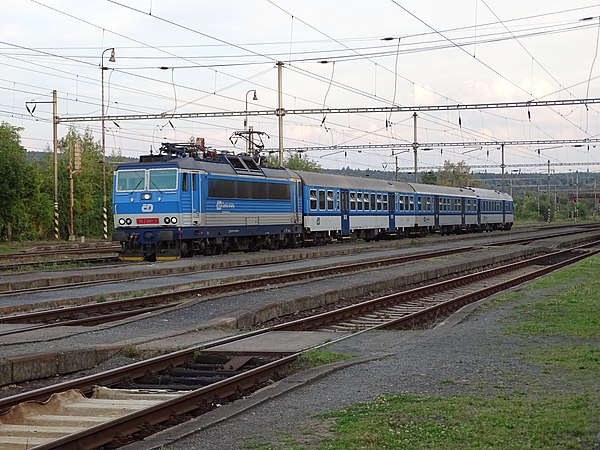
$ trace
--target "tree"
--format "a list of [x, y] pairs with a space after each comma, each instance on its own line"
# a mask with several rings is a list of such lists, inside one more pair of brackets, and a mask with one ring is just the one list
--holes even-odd
[[423, 184], [427, 184], [434, 185], [438, 184], [437, 175], [434, 171], [428, 171], [421, 174], [421, 181]]
[[470, 172], [470, 168], [464, 161], [454, 164], [447, 160], [444, 163], [444, 168], [437, 172], [437, 184], [445, 186], [462, 187], [468, 186], [475, 187], [479, 187], [480, 183], [479, 179], [472, 176]]
[[[103, 173], [102, 169], [103, 157], [101, 145], [94, 140], [92, 133], [88, 130], [82, 134], [71, 128], [65, 137], [60, 140], [59, 145], [61, 153], [59, 172], [60, 217], [61, 235], [67, 236], [69, 232], [70, 200], [69, 187], [69, 169], [72, 165], [75, 148], [78, 142], [81, 152], [81, 166], [79, 172], [74, 174], [74, 230], [76, 235], [82, 235], [94, 237], [100, 237], [103, 233], [102, 206], [103, 194]], [[112, 184], [112, 168], [107, 157], [106, 178], [106, 185], [108, 212], [108, 223], [111, 224]]]
[[47, 217], [40, 213], [40, 209], [48, 206], [47, 201], [40, 194], [40, 177], [36, 167], [27, 160], [26, 151], [21, 145], [19, 133], [22, 129], [3, 122], [0, 125], [0, 205], [0, 239], [9, 241], [39, 238], [47, 223]]
[[[284, 167], [293, 170], [299, 170], [313, 172], [320, 172], [321, 166], [316, 162], [307, 158], [302, 158], [302, 155], [299, 153], [293, 153], [284, 159]], [[276, 168], [279, 167], [279, 157], [274, 155], [268, 155], [264, 160], [263, 158], [262, 164], [266, 167]]]

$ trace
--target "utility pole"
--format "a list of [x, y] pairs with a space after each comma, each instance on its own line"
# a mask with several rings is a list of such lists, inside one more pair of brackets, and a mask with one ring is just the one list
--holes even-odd
[[277, 62], [278, 76], [278, 107], [276, 111], [276, 115], [278, 116], [279, 126], [279, 166], [282, 167], [284, 166], [283, 159], [283, 117], [286, 113], [285, 109], [282, 106], [282, 72], [283, 62], [279, 61]]
[[416, 183], [418, 180], [417, 169], [418, 171], [417, 162], [417, 150], [419, 145], [417, 139], [417, 113], [415, 112], [413, 113], [414, 125], [414, 138], [412, 146], [413, 147], [414, 155], [414, 182]]
[[59, 238], [59, 224], [58, 179], [58, 143], [57, 130], [58, 126], [57, 103], [57, 90], [52, 91], [53, 98], [52, 102], [53, 106], [53, 140], [54, 162], [54, 237], [57, 241]]
[[505, 180], [504, 182], [505, 169], [504, 150], [504, 143], [502, 143], [501, 146], [501, 183], [502, 187], [501, 191], [504, 192], [505, 188]]
[[550, 190], [550, 159], [546, 162], [548, 163], [547, 186], [548, 206], [547, 219], [547, 223], [551, 223], [551, 211]]
[[578, 219], [578, 204], [579, 194], [578, 175], [578, 169], [576, 172], [576, 182], [575, 180], [576, 186], [576, 190], [575, 209], [575, 220], [577, 223]]
[[108, 69], [103, 63], [104, 52], [111, 51], [109, 59], [110, 62], [115, 62], [115, 48], [106, 48], [101, 54], [101, 130], [101, 143], [103, 155], [102, 166], [103, 192], [102, 212], [103, 220], [103, 238], [106, 242], [108, 238], [108, 225], [107, 202], [106, 158], [105, 135], [105, 115], [104, 92], [104, 71]]

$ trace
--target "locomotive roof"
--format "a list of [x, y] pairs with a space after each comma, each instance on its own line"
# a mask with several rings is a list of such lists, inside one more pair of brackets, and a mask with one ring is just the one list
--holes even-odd
[[[206, 159], [197, 159], [189, 157], [187, 158], [174, 158], [161, 161], [155, 161], [128, 163], [118, 165], [116, 170], [131, 169], [145, 169], [173, 167], [191, 170], [199, 170], [211, 174], [216, 174], [236, 176], [241, 176], [231, 165], [223, 162]], [[294, 174], [286, 169], [272, 169], [263, 167], [260, 176], [247, 174], [253, 178], [262, 179], [264, 174], [267, 178], [284, 179], [294, 178]]]
[[414, 190], [409, 184], [402, 182], [390, 181], [372, 178], [367, 178], [312, 172], [298, 171], [294, 171], [301, 179], [305, 185], [314, 186], [318, 186], [336, 188], [355, 189], [408, 192], [414, 192]]

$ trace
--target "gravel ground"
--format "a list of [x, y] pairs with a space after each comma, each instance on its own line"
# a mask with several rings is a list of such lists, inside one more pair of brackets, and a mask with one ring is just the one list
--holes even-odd
[[[468, 306], [434, 329], [396, 332], [370, 332], [332, 345], [329, 350], [379, 358], [337, 370], [315, 381], [305, 384], [241, 413], [229, 420], [204, 428], [211, 419], [209, 415], [227, 412], [217, 410], [183, 425], [179, 431], [183, 434], [201, 430], [173, 442], [159, 434], [155, 439], [163, 439], [160, 445], [148, 441], [134, 448], [161, 448], [170, 450], [207, 449], [241, 449], [267, 443], [279, 443], [279, 448], [287, 448], [282, 438], [291, 436], [307, 448], [317, 448], [319, 438], [327, 435], [328, 422], [315, 419], [315, 414], [338, 409], [357, 402], [369, 402], [381, 394], [401, 392], [435, 396], [458, 395], [490, 396], [518, 391], [532, 392], [545, 392], [560, 388], [562, 392], [577, 391], [581, 386], [568, 380], [557, 380], [534, 365], [521, 361], [517, 355], [532, 341], [503, 334], [502, 327], [508, 321], [515, 306], [527, 302], [537, 301], [550, 293], [525, 291], [525, 295], [520, 300], [480, 312], [475, 304]], [[246, 400], [220, 408], [241, 408]], [[589, 389], [600, 393], [600, 379]]]

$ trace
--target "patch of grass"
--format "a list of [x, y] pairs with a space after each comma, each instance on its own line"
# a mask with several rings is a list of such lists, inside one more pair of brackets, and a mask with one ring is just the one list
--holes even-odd
[[576, 287], [567, 289], [548, 299], [536, 302], [531, 302], [516, 309], [514, 315], [520, 319], [505, 328], [507, 332], [525, 336], [562, 336], [574, 338], [593, 339], [600, 338], [600, 316], [597, 312], [598, 308], [597, 293], [600, 289], [600, 281], [590, 277], [588, 282], [583, 283]]
[[134, 359], [138, 359], [142, 358], [143, 354], [143, 353], [140, 349], [133, 345], [129, 345], [125, 347], [124, 347], [122, 351], [122, 354], [127, 357], [130, 358]]
[[599, 418], [586, 396], [551, 396], [544, 398], [535, 398], [515, 396], [486, 399], [463, 397], [439, 398], [403, 394], [382, 397], [370, 404], [359, 404], [337, 412], [323, 415], [337, 419], [333, 428], [337, 436], [323, 442], [319, 448], [330, 450], [363, 449], [463, 449], [467, 448], [536, 449], [560, 448], [565, 449], [592, 448], [595, 439], [594, 429], [590, 424]]
[[600, 346], [596, 345], [549, 345], [542, 348], [530, 349], [526, 354], [527, 359], [543, 365], [568, 371], [577, 374], [578, 378], [589, 377], [597, 378], [600, 373]]
[[294, 365], [295, 368], [300, 369], [305, 369], [333, 363], [339, 361], [353, 358], [354, 356], [340, 353], [317, 350], [309, 350], [301, 354], [299, 358]]
[[493, 299], [482, 304], [478, 307], [478, 311], [485, 311], [502, 305], [508, 303], [512, 302], [520, 298], [522, 296], [517, 292], [507, 292], [499, 295], [494, 298]]

